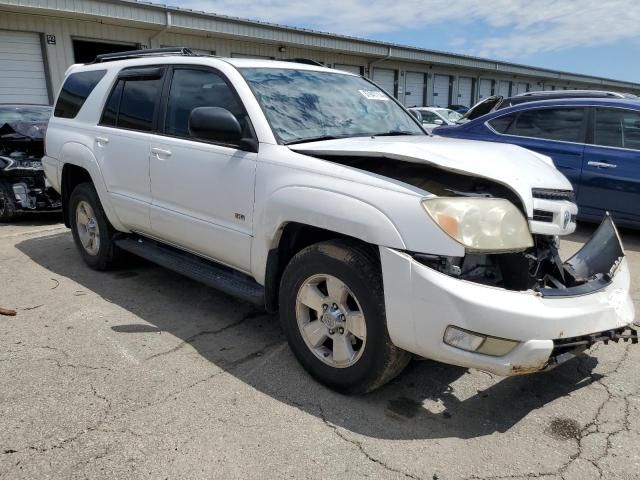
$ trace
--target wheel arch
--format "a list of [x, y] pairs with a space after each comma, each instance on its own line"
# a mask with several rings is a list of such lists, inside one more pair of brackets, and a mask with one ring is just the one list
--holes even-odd
[[69, 198], [74, 188], [80, 183], [87, 182], [91, 182], [96, 190], [103, 209], [110, 223], [118, 230], [127, 231], [121, 223], [111, 204], [108, 197], [108, 193], [97, 161], [91, 150], [84, 145], [76, 142], [68, 142], [62, 147], [61, 156], [60, 191], [62, 199], [63, 219], [66, 226], [70, 226], [68, 215]]

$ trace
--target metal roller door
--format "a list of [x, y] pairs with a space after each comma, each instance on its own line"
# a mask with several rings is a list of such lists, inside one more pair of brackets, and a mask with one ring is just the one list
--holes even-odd
[[352, 73], [359, 75], [363, 74], [362, 73], [361, 67], [356, 65], [338, 64], [334, 64], [334, 68], [340, 70]]
[[433, 100], [434, 106], [441, 107], [448, 107], [450, 100], [450, 77], [445, 75], [434, 75]]
[[469, 77], [459, 77], [458, 82], [458, 97], [457, 104], [463, 105], [465, 106], [470, 107], [472, 103], [473, 91], [473, 79]]
[[410, 107], [418, 106], [419, 107], [425, 105], [425, 79], [426, 75], [424, 73], [412, 72], [406, 72], [405, 77], [405, 93], [404, 102], [405, 106]]
[[15, 103], [50, 104], [42, 50], [41, 39], [39, 33], [0, 30], [0, 103]]
[[493, 81], [489, 79], [480, 79], [479, 83], [478, 96], [478, 100], [481, 100], [491, 96], [493, 87]]
[[528, 91], [528, 83], [518, 82], [516, 88], [516, 92], [514, 93], [519, 94], [524, 93]]
[[498, 91], [498, 95], [502, 96], [506, 98], [510, 96], [510, 92], [511, 82], [509, 81], [501, 81], [503, 80], [499, 81]]
[[375, 68], [373, 74], [373, 81], [390, 94], [390, 95], [394, 96], [396, 95], [395, 91], [396, 71], [387, 69], [381, 69]]

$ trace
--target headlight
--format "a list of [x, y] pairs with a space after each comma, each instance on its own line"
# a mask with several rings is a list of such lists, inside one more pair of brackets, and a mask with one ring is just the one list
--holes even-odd
[[466, 247], [468, 251], [484, 252], [489, 251], [493, 252], [523, 250], [533, 246], [533, 242], [526, 219], [518, 209], [508, 200], [497, 198], [438, 197], [423, 199], [422, 205], [435, 222], [451, 237]]

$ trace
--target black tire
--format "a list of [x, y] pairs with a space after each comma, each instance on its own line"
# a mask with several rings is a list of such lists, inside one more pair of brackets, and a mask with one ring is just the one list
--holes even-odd
[[[312, 245], [298, 252], [287, 266], [282, 276], [279, 293], [280, 316], [284, 333], [293, 352], [305, 369], [317, 380], [335, 390], [345, 393], [359, 394], [369, 392], [388, 382], [402, 371], [411, 358], [409, 353], [398, 348], [390, 340], [387, 327], [382, 280], [379, 258], [375, 249], [348, 239], [338, 239]], [[361, 355], [353, 365], [340, 368], [328, 365], [318, 358], [303, 339], [296, 316], [296, 298], [304, 281], [317, 274], [331, 275], [344, 283], [357, 299], [365, 318], [366, 330], [366, 342]]]
[[[79, 184], [74, 188], [70, 196], [69, 207], [69, 218], [74, 241], [86, 264], [90, 267], [96, 270], [107, 270], [116, 265], [120, 252], [113, 241], [115, 230], [107, 219], [93, 184], [87, 182]], [[82, 243], [79, 236], [76, 218], [76, 213], [78, 205], [82, 201], [87, 202], [93, 210], [99, 229], [99, 248], [97, 254], [93, 255], [87, 252]]]
[[3, 181], [0, 185], [0, 222], [6, 223], [15, 220], [18, 215], [16, 209], [15, 201], [11, 187], [6, 184]]

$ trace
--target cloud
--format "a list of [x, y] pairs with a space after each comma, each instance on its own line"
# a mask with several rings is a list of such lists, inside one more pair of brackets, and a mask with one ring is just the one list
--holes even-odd
[[451, 25], [452, 30], [474, 24], [484, 26], [485, 30], [471, 42], [468, 37], [465, 46], [473, 54], [506, 58], [521, 57], [536, 53], [562, 50], [580, 46], [605, 45], [627, 40], [635, 42], [640, 40], [640, 0], [567, 0], [560, 2], [553, 0], [454, 0], [307, 0], [303, 1], [285, 0], [183, 0], [180, 6], [194, 9], [294, 26], [301, 25], [329, 32], [357, 36], [364, 36], [424, 28], [446, 22]]

